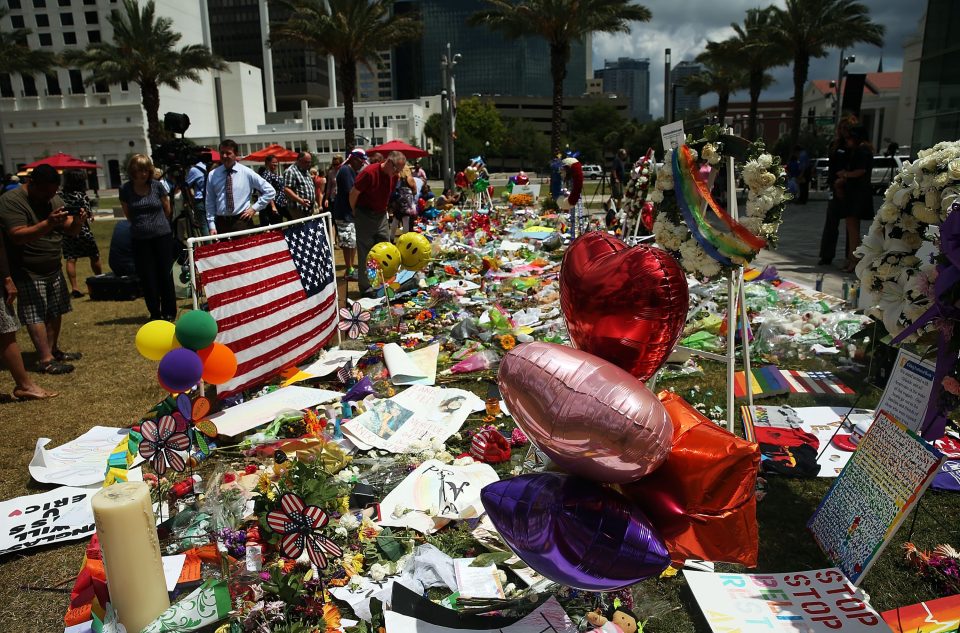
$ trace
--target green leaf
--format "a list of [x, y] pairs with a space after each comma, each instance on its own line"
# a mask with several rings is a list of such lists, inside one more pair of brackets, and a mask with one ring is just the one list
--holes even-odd
[[392, 531], [388, 527], [383, 529], [377, 537], [376, 541], [379, 548], [390, 561], [398, 561], [404, 554], [403, 548], [396, 537], [394, 537]]
[[485, 567], [494, 564], [501, 564], [514, 556], [513, 552], [489, 552], [478, 555], [474, 561], [469, 565], [472, 567]]

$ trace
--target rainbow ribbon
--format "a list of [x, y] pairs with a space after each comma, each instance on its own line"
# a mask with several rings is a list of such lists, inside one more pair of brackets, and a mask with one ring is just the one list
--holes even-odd
[[[729, 257], [751, 259], [762, 248], [766, 245], [766, 241], [750, 232], [722, 209], [712, 196], [705, 182], [701, 181], [697, 176], [696, 163], [688, 146], [683, 145], [674, 152], [672, 164], [678, 205], [693, 236], [708, 254], [723, 265], [735, 266]], [[701, 200], [706, 201], [708, 206], [733, 233], [722, 233], [709, 224], [701, 209]]]

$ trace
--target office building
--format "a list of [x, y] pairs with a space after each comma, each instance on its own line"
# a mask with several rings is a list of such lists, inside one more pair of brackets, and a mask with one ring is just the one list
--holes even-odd
[[[132, 84], [85, 86], [86, 72], [75, 68], [60, 68], [46, 76], [0, 74], [0, 152], [5, 171], [11, 172], [41, 157], [62, 151], [99, 164], [99, 181], [103, 187], [118, 187], [124, 178], [123, 163], [133, 152], [149, 153], [145, 118], [138, 85]], [[32, 31], [28, 38], [29, 48], [54, 52], [85, 47], [91, 42], [110, 41], [113, 33], [107, 18], [120, 5], [112, 0], [6, 0], [10, 11], [0, 23], [0, 29], [26, 28]], [[189, 134], [214, 136], [219, 134], [212, 73], [204, 72], [200, 83], [184, 80], [178, 90], [160, 86], [160, 118], [167, 111], [188, 113], [192, 122]], [[172, 19], [174, 31], [182, 35], [179, 45], [204, 43], [202, 5], [169, 0], [156, 0], [157, 15]]]
[[368, 65], [361, 63], [357, 63], [357, 89], [355, 102], [388, 101], [396, 97], [393, 88], [393, 52], [388, 49], [378, 52], [377, 58]]
[[686, 115], [700, 110], [700, 95], [684, 89], [683, 84], [687, 77], [703, 72], [703, 66], [698, 63], [689, 61], [682, 61], [671, 69], [671, 88], [673, 96], [671, 100], [673, 112], [672, 120], [682, 119]]
[[[474, 0], [403, 0], [394, 5], [397, 12], [417, 12], [423, 21], [423, 34], [419, 40], [397, 47], [394, 78], [397, 98], [407, 98], [440, 93], [442, 88], [441, 56], [445, 54], [447, 42], [451, 44], [453, 52], [462, 56], [456, 70], [456, 91], [459, 96], [469, 96], [474, 94], [547, 97], [552, 95], [549, 48], [545, 40], [538, 37], [507, 39], [499, 33], [482, 26], [472, 27], [466, 24], [467, 19], [482, 7]], [[589, 41], [574, 43], [564, 85], [564, 95], [581, 96], [586, 92], [586, 79], [590, 70]]]
[[919, 59], [919, 74], [916, 95], [912, 143], [914, 156], [917, 150], [931, 147], [940, 141], [953, 141], [960, 138], [960, 77], [957, 72], [956, 58], [960, 51], [960, 45], [955, 36], [956, 25], [960, 24], [960, 5], [950, 0], [928, 0], [921, 55]]
[[620, 98], [627, 100], [629, 116], [639, 122], [646, 122], [652, 119], [649, 109], [650, 97], [650, 60], [621, 57], [614, 61], [605, 61], [603, 69], [595, 71], [595, 76], [602, 77], [603, 93], [616, 95]]
[[[280, 42], [268, 47], [270, 22], [281, 22], [287, 14], [281, 5], [263, 0], [207, 0], [212, 50], [226, 60], [243, 62], [261, 69], [264, 83], [265, 107], [267, 111], [299, 112], [301, 100], [306, 100], [312, 106], [327, 106], [330, 98], [330, 78], [327, 58], [299, 44]], [[273, 61], [268, 69], [265, 59]]]

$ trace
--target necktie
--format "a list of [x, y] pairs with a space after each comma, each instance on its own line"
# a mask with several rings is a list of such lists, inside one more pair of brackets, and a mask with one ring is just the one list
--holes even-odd
[[232, 181], [233, 169], [226, 170], [225, 196], [226, 202], [226, 215], [234, 215], [234, 198]]

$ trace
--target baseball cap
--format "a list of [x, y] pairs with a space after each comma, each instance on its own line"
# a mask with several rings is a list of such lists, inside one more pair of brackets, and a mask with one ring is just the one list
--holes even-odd
[[860, 442], [872, 424], [872, 420], [865, 420], [857, 423], [853, 426], [851, 433], [847, 434], [838, 434], [833, 437], [833, 444], [839, 449], [852, 452], [856, 450]]
[[347, 160], [354, 158], [358, 158], [364, 163], [368, 162], [368, 158], [367, 154], [364, 149], [360, 148], [354, 148], [347, 156]]

